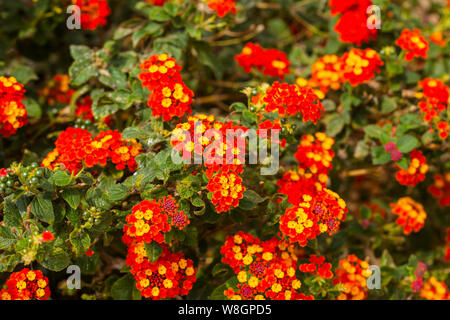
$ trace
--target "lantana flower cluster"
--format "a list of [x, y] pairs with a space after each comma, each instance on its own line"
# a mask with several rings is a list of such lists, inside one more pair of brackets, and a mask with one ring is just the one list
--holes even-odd
[[443, 207], [450, 206], [450, 172], [448, 172], [442, 175], [438, 174], [434, 175], [434, 183], [428, 187], [428, 192], [435, 198], [439, 200], [439, 205]]
[[325, 257], [317, 256], [312, 254], [309, 258], [309, 263], [304, 263], [299, 265], [299, 270], [302, 272], [307, 273], [311, 273], [320, 276], [320, 277], [325, 279], [329, 279], [333, 278], [333, 273], [331, 270], [332, 266], [330, 262], [325, 262]]
[[354, 48], [340, 56], [332, 55], [326, 55], [318, 59], [312, 66], [312, 72], [311, 77], [307, 80], [303, 78], [297, 78], [297, 84], [301, 87], [308, 86], [317, 90], [324, 96], [330, 89], [337, 90], [344, 84], [348, 82], [353, 86], [357, 86], [371, 80], [375, 77], [376, 73], [380, 71], [379, 67], [384, 65], [379, 54], [375, 50], [368, 48], [363, 50], [358, 48]]
[[192, 112], [191, 106], [194, 93], [186, 85], [182, 80], [180, 72], [182, 68], [177, 64], [175, 58], [170, 58], [166, 53], [157, 55], [153, 55], [141, 64], [140, 68], [143, 72], [138, 75], [142, 85], [150, 90], [148, 105], [152, 110], [153, 117], [161, 117], [165, 122], [175, 117], [181, 117]]
[[189, 116], [187, 122], [178, 124], [172, 133], [171, 143], [176, 151], [181, 152], [184, 160], [192, 160], [192, 157], [202, 157], [206, 175], [209, 180], [207, 190], [211, 192], [211, 201], [215, 205], [217, 213], [228, 211], [232, 208], [237, 207], [245, 189], [242, 179], [240, 175], [243, 171], [243, 164], [245, 160], [246, 141], [244, 137], [238, 137], [238, 141], [236, 144], [234, 139], [227, 139], [227, 131], [232, 130], [238, 132], [245, 133], [246, 128], [234, 124], [231, 121], [224, 123], [215, 120], [213, 116], [209, 116], [202, 114], [193, 116]]
[[235, 0], [208, 0], [208, 7], [212, 10], [216, 11], [218, 16], [220, 17], [224, 17], [226, 15], [231, 12], [231, 13], [236, 14]]
[[424, 298], [428, 300], [449, 300], [450, 298], [450, 292], [447, 286], [444, 282], [440, 281], [438, 281], [435, 277], [431, 276], [423, 285], [423, 287], [420, 293], [420, 297]]
[[[449, 97], [449, 89], [442, 80], [438, 79], [429, 78], [425, 78], [424, 80], [419, 82], [419, 86], [422, 88], [423, 92], [416, 95], [420, 98], [425, 98], [420, 101], [418, 105], [421, 111], [424, 115], [424, 120], [429, 123], [435, 119], [440, 119], [440, 113], [446, 110], [448, 105]], [[439, 131], [443, 131], [442, 139], [445, 139], [447, 136], [448, 123], [444, 121], [440, 121], [445, 124], [440, 124], [441, 128], [438, 127]]]
[[372, 5], [372, 0], [329, 0], [329, 5], [331, 8], [331, 14], [334, 15], [341, 14], [341, 15], [334, 29], [339, 35], [340, 40], [343, 42], [347, 42], [359, 45], [364, 42], [367, 42], [376, 38], [377, 34], [377, 30], [373, 24], [373, 28], [368, 28], [368, 18], [367, 11], [368, 7]]
[[4, 137], [8, 137], [16, 133], [18, 129], [23, 126], [28, 122], [26, 109], [22, 101], [24, 97], [25, 90], [23, 85], [17, 82], [16, 78], [0, 76], [0, 134]]
[[403, 232], [406, 236], [413, 232], [417, 232], [423, 228], [427, 215], [422, 205], [409, 197], [401, 197], [395, 204], [391, 204], [392, 213], [398, 216], [396, 223], [403, 228]]
[[252, 235], [241, 231], [234, 235], [227, 236], [224, 244], [221, 248], [222, 262], [228, 264], [235, 272], [237, 279], [237, 284], [226, 289], [223, 294], [229, 299], [234, 300], [312, 300], [314, 296], [302, 294], [298, 291], [301, 287], [301, 281], [295, 277], [296, 265], [298, 258], [294, 251], [294, 247], [274, 237], [270, 240], [266, 241], [262, 241]]
[[130, 268], [130, 272], [134, 277], [136, 281], [136, 286], [144, 298], [148, 298], [156, 300], [186, 295], [188, 294], [196, 280], [196, 270], [191, 259], [186, 259], [182, 253], [174, 253], [170, 252], [166, 245], [162, 245], [162, 253], [158, 259], [154, 262], [150, 262], [147, 255], [144, 242], [133, 242], [128, 248], [128, 252], [126, 262]]
[[39, 91], [38, 93], [45, 101], [47, 105], [52, 106], [58, 103], [65, 105], [69, 104], [73, 95], [76, 92], [69, 86], [70, 80], [69, 75], [65, 74], [56, 74], [46, 87]]
[[179, 203], [170, 195], [158, 200], [144, 200], [132, 207], [132, 213], [127, 216], [126, 219], [127, 224], [124, 225], [123, 232], [124, 232], [123, 241], [125, 244], [129, 245], [133, 242], [141, 242], [150, 243], [154, 241], [161, 244], [164, 243], [164, 235], [171, 230], [172, 226], [182, 231], [190, 222], [187, 213], [179, 209]]
[[6, 288], [0, 290], [0, 300], [47, 300], [50, 296], [49, 281], [40, 270], [32, 270], [25, 268], [20, 271], [12, 273], [6, 283]]
[[396, 179], [400, 184], [408, 186], [414, 186], [425, 179], [425, 175], [428, 171], [429, 168], [426, 162], [426, 158], [424, 157], [422, 152], [418, 150], [413, 150], [410, 154], [410, 164], [407, 170], [399, 168], [396, 174]]
[[302, 247], [306, 246], [309, 240], [312, 240], [322, 233], [326, 233], [331, 236], [338, 230], [342, 221], [345, 221], [347, 210], [345, 202], [334, 192], [325, 188], [318, 188], [314, 193], [314, 189], [307, 194], [302, 194], [302, 201], [296, 205], [287, 209], [280, 219], [280, 230], [284, 236], [286, 236], [291, 243], [297, 242]]
[[135, 171], [137, 167], [135, 157], [140, 153], [142, 146], [135, 140], [124, 140], [120, 132], [116, 130], [111, 130], [101, 131], [94, 139], [90, 132], [85, 129], [70, 127], [61, 132], [55, 143], [55, 149], [49, 153], [43, 161], [42, 166], [47, 167], [52, 170], [61, 165], [71, 173], [77, 173], [83, 166], [90, 167], [97, 165], [106, 166], [109, 160], [114, 164], [117, 170], [124, 170], [127, 166], [130, 171]]
[[83, 29], [94, 30], [99, 26], [103, 26], [107, 24], [107, 18], [111, 12], [107, 0], [72, 0], [73, 4], [78, 6], [81, 10], [81, 26]]
[[350, 254], [345, 258], [340, 260], [338, 268], [335, 271], [336, 276], [332, 283], [335, 285], [339, 284], [343, 285], [344, 289], [337, 298], [339, 300], [362, 300], [366, 298], [368, 292], [367, 279], [372, 274], [368, 269], [369, 265], [366, 261], [359, 259], [355, 254]]
[[326, 136], [325, 133], [317, 132], [315, 135], [309, 134], [302, 136], [296, 152], [294, 155], [298, 162], [299, 169], [305, 172], [309, 172], [318, 177], [319, 181], [326, 181], [328, 173], [332, 168], [332, 161], [335, 155], [334, 151], [332, 149], [335, 140]]
[[271, 77], [276, 77], [283, 79], [286, 74], [289, 74], [289, 70], [290, 62], [287, 58], [286, 54], [276, 49], [263, 49], [259, 44], [247, 43], [240, 53], [234, 57], [234, 58], [242, 68], [243, 67], [245, 72], [250, 72], [252, 68], [256, 69]]
[[406, 61], [410, 61], [417, 57], [421, 57], [426, 59], [428, 55], [429, 45], [428, 41], [424, 37], [419, 29], [409, 30], [411, 29], [404, 29], [399, 37], [395, 43], [404, 50], [406, 51], [405, 58]]
[[310, 120], [315, 124], [322, 116], [321, 112], [325, 110], [320, 100], [310, 87], [300, 87], [294, 84], [280, 83], [276, 80], [269, 89], [267, 89], [262, 101], [266, 104], [265, 109], [266, 112], [277, 112], [281, 116], [294, 116], [301, 114], [303, 122], [306, 122]]

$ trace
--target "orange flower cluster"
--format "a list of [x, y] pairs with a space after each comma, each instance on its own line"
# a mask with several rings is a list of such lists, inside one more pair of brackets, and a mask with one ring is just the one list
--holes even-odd
[[391, 204], [392, 213], [399, 216], [395, 222], [403, 228], [403, 234], [408, 235], [412, 232], [417, 232], [423, 228], [427, 215], [422, 205], [409, 197], [403, 197], [398, 200], [395, 204]]
[[443, 175], [439, 175], [439, 174], [434, 175], [434, 184], [428, 187], [428, 191], [434, 198], [439, 199], [439, 205], [443, 207], [448, 206], [450, 206], [450, 172], [448, 172]]
[[364, 50], [354, 48], [349, 51], [342, 56], [342, 60], [341, 69], [343, 74], [343, 78], [347, 81], [353, 86], [364, 83], [370, 80], [375, 77], [375, 72], [379, 72], [379, 67], [384, 64], [379, 55], [375, 50], [369, 48]]
[[230, 210], [232, 208], [238, 206], [240, 198], [242, 199], [245, 188], [242, 184], [242, 178], [238, 175], [243, 172], [243, 165], [245, 158], [246, 142], [244, 137], [240, 138], [238, 133], [238, 141], [236, 144], [234, 139], [227, 139], [227, 130], [233, 130], [236, 132], [244, 134], [246, 129], [245, 127], [235, 125], [232, 121], [225, 123], [215, 121], [213, 116], [208, 116], [202, 114], [188, 117], [188, 122], [178, 124], [172, 133], [171, 143], [175, 150], [181, 152], [184, 160], [191, 160], [192, 156], [201, 156], [204, 161], [203, 163], [206, 168], [205, 173], [209, 180], [207, 188], [212, 194], [211, 201], [216, 207], [218, 213]]
[[220, 17], [224, 17], [226, 15], [231, 12], [236, 15], [235, 0], [208, 0], [208, 7], [212, 10], [216, 11], [218, 16]]
[[418, 150], [413, 150], [410, 154], [411, 161], [408, 169], [407, 170], [399, 168], [399, 170], [396, 174], [396, 179], [400, 184], [408, 186], [414, 186], [425, 179], [425, 175], [428, 171], [429, 168], [426, 162], [426, 158], [424, 157], [422, 152]]
[[296, 85], [290, 85], [286, 83], [280, 83], [276, 80], [268, 90], [267, 88], [263, 101], [266, 105], [265, 110], [267, 112], [272, 112], [277, 111], [280, 116], [289, 115], [293, 116], [301, 113], [303, 122], [306, 122], [310, 120], [315, 124], [321, 117], [321, 113], [324, 109], [319, 99], [312, 89], [307, 87], [302, 88]]
[[448, 136], [450, 131], [450, 127], [449, 123], [444, 121], [440, 121], [437, 125], [437, 128], [439, 133], [439, 137], [444, 140], [447, 139]]
[[242, 68], [243, 67], [245, 72], [250, 72], [251, 68], [253, 67], [267, 75], [273, 77], [279, 77], [280, 79], [284, 79], [284, 75], [288, 74], [290, 63], [285, 53], [275, 49], [263, 49], [259, 44], [247, 43], [240, 53], [234, 57], [234, 58]]
[[[314, 176], [319, 175], [323, 175], [327, 176], [332, 167], [332, 161], [335, 154], [332, 149], [334, 143], [334, 139], [327, 137], [323, 132], [318, 132], [314, 135], [310, 134], [303, 135], [297, 149], [297, 151], [294, 155], [299, 164], [299, 168], [305, 172], [311, 172]], [[322, 177], [318, 180], [325, 180]]]
[[152, 110], [153, 117], [162, 117], [165, 122], [175, 117], [181, 117], [192, 112], [191, 106], [194, 93], [185, 84], [182, 80], [180, 72], [181, 68], [173, 58], [169, 58], [167, 54], [160, 54], [152, 56], [141, 64], [140, 67], [143, 72], [139, 74], [139, 78], [144, 86], [148, 88], [151, 92], [149, 96], [148, 105]]
[[32, 270], [25, 268], [18, 272], [12, 273], [6, 283], [7, 288], [0, 290], [0, 300], [47, 300], [50, 296], [50, 292], [48, 279], [44, 276], [40, 270]]
[[164, 244], [162, 246], [163, 252], [159, 258], [153, 263], [148, 260], [144, 242], [130, 244], [126, 261], [128, 266], [130, 266], [130, 271], [136, 280], [136, 287], [141, 293], [143, 297], [157, 300], [167, 298], [174, 298], [178, 296], [182, 296], [188, 294], [196, 280], [196, 270], [193, 265], [193, 261], [184, 257], [182, 253], [171, 253]]
[[423, 81], [419, 82], [419, 86], [423, 89], [423, 93], [419, 93], [417, 97], [424, 97], [425, 99], [420, 101], [418, 105], [420, 109], [424, 115], [424, 120], [428, 122], [432, 121], [435, 117], [439, 117], [439, 113], [447, 109], [449, 98], [449, 90], [442, 80], [430, 78], [425, 78]]
[[308, 273], [316, 274], [325, 279], [331, 279], [333, 276], [331, 269], [332, 266], [331, 263], [325, 263], [325, 257], [318, 256], [314, 255], [312, 255], [308, 258], [310, 263], [299, 264], [299, 269], [301, 272]]
[[236, 173], [232, 171], [220, 171], [216, 174], [208, 181], [207, 190], [212, 193], [211, 201], [215, 206], [217, 212], [219, 213], [227, 211], [239, 205], [239, 200], [243, 198], [243, 193], [246, 189], [242, 183], [242, 178]]
[[309, 194], [313, 190], [318, 190], [324, 187], [327, 177], [324, 178], [321, 183], [320, 177], [324, 177], [320, 175], [318, 180], [310, 174], [306, 174], [300, 171], [295, 171], [291, 170], [283, 174], [282, 178], [277, 181], [277, 185], [279, 186], [278, 193], [285, 194], [288, 198], [288, 202], [295, 206], [303, 201], [303, 194]]
[[439, 281], [434, 277], [430, 277], [424, 284], [419, 296], [428, 300], [450, 300], [450, 293], [447, 286], [444, 282]]
[[0, 76], [0, 135], [7, 137], [16, 133], [18, 128], [24, 126], [27, 122], [27, 110], [22, 102], [25, 90], [22, 84], [17, 82], [16, 78]]
[[79, 6], [81, 10], [81, 26], [83, 29], [94, 30], [99, 26], [104, 26], [107, 22], [107, 18], [111, 12], [107, 0], [72, 0], [72, 4]]
[[152, 201], [144, 200], [139, 203], [132, 208], [132, 213], [125, 218], [127, 223], [123, 228], [124, 235], [122, 241], [129, 246], [133, 242], [141, 242], [150, 243], [154, 241], [161, 244], [164, 243], [164, 239], [165, 233], [169, 232], [173, 226], [180, 230], [184, 229], [190, 222], [190, 221], [187, 215], [183, 210], [179, 210], [179, 205], [173, 197], [170, 195], [161, 199]]
[[405, 60], [410, 61], [417, 57], [427, 58], [429, 47], [428, 41], [424, 38], [419, 29], [412, 30], [408, 29], [403, 29], [400, 36], [395, 43], [404, 50], [406, 51]]
[[294, 252], [294, 247], [283, 242], [274, 237], [271, 240], [263, 241], [247, 233], [239, 232], [233, 236], [227, 236], [224, 244], [221, 248], [222, 262], [231, 266], [236, 274], [237, 278], [237, 285], [228, 288], [224, 291], [224, 295], [231, 300], [264, 300], [268, 299], [277, 300], [312, 300], [313, 296], [297, 292], [301, 286], [301, 282], [295, 277], [296, 265], [298, 259]]
[[342, 14], [337, 23], [334, 29], [339, 35], [342, 42], [346, 42], [353, 43], [360, 46], [362, 42], [367, 42], [377, 37], [377, 28], [369, 29], [367, 25], [368, 17], [366, 13], [367, 8], [372, 4], [372, 0], [330, 0], [329, 5], [331, 8], [331, 14], [335, 15]]
[[55, 149], [46, 156], [41, 165], [52, 170], [57, 166], [63, 165], [65, 169], [72, 173], [78, 172], [83, 166], [92, 167], [96, 165], [106, 166], [109, 159], [114, 164], [117, 170], [124, 170], [126, 166], [131, 171], [135, 171], [137, 166], [135, 158], [140, 152], [142, 146], [134, 140], [123, 140], [121, 133], [116, 130], [110, 130], [102, 131], [93, 139], [91, 134], [84, 129], [68, 127], [65, 131], [61, 132], [55, 143]]
[[341, 221], [345, 221], [347, 210], [345, 202], [334, 192], [325, 188], [320, 188], [316, 190], [309, 190], [307, 194], [302, 194], [302, 201], [292, 207], [287, 209], [280, 219], [280, 230], [284, 236], [288, 238], [291, 243], [297, 242], [302, 247], [306, 246], [308, 240], [314, 239], [322, 233], [327, 233], [331, 236], [339, 229]]
[[339, 261], [339, 267], [335, 271], [336, 277], [333, 281], [333, 285], [340, 284], [344, 285], [344, 291], [338, 296], [337, 300], [362, 300], [366, 298], [368, 289], [367, 286], [367, 279], [372, 273], [368, 270], [369, 264], [365, 261], [361, 260], [353, 254], [349, 254], [346, 258]]
[[[264, 121], [263, 121], [258, 124], [258, 128], [257, 133], [260, 138], [269, 139], [271, 139], [272, 144], [273, 143], [279, 143], [281, 147], [285, 147], [286, 145], [286, 141], [285, 139], [277, 140], [273, 138], [271, 138], [272, 130], [276, 130], [280, 133], [282, 129], [280, 124], [280, 120], [278, 119], [272, 120], [268, 119]], [[268, 131], [263, 131], [266, 130]]]
[[43, 89], [37, 93], [44, 98], [48, 106], [52, 106], [58, 103], [66, 105], [70, 103], [73, 93], [74, 94], [75, 90], [71, 89], [69, 85], [70, 79], [68, 75], [64, 74], [56, 74], [47, 86]]
[[333, 90], [338, 90], [345, 81], [341, 70], [342, 60], [341, 58], [335, 55], [325, 55], [312, 64], [312, 73], [311, 77], [308, 82], [309, 86], [314, 88], [317, 87], [325, 94], [330, 88]]
[[279, 186], [278, 193], [282, 194], [287, 195], [289, 204], [296, 205], [303, 201], [302, 195], [307, 193], [311, 190], [317, 190], [324, 187], [324, 183], [326, 180], [326, 178], [324, 182], [317, 181], [317, 177], [313, 177], [310, 173], [306, 174], [300, 170], [289, 170], [283, 174], [282, 178], [277, 181], [277, 185]]

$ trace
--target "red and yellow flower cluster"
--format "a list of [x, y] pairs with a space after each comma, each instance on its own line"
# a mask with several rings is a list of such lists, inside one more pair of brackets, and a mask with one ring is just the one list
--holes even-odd
[[332, 149], [335, 140], [326, 136], [325, 133], [317, 132], [314, 136], [311, 134], [303, 135], [298, 146], [297, 151], [294, 155], [298, 162], [299, 170], [302, 172], [306, 172], [318, 177], [319, 181], [326, 182], [329, 171], [332, 169], [332, 161], [335, 155], [334, 151]]
[[245, 72], [250, 72], [252, 68], [256, 69], [271, 77], [278, 77], [282, 80], [285, 75], [289, 73], [289, 69], [290, 63], [285, 53], [275, 49], [263, 49], [260, 45], [252, 43], [247, 43], [240, 53], [234, 57], [234, 58], [242, 68], [243, 67]]
[[216, 11], [218, 16], [220, 17], [224, 17], [226, 15], [231, 12], [236, 15], [235, 0], [208, 0], [208, 7], [212, 10]]
[[301, 286], [301, 282], [295, 277], [296, 265], [298, 258], [294, 251], [294, 247], [274, 237], [270, 240], [266, 241], [262, 241], [248, 233], [239, 232], [233, 236], [227, 236], [225, 243], [221, 248], [222, 262], [228, 264], [234, 271], [237, 277], [237, 284], [232, 287], [229, 287], [224, 291], [224, 295], [231, 300], [264, 300], [268, 299], [277, 300], [312, 300], [313, 296], [298, 292]]
[[25, 268], [20, 271], [13, 273], [6, 282], [6, 288], [0, 290], [0, 300], [47, 300], [50, 296], [50, 292], [48, 279], [44, 276], [40, 270], [32, 270]]
[[410, 154], [411, 161], [408, 169], [399, 169], [396, 174], [396, 179], [400, 184], [408, 186], [414, 186], [425, 179], [425, 175], [428, 171], [429, 168], [426, 162], [426, 158], [423, 155], [421, 151], [417, 150], [413, 150]]
[[405, 60], [410, 61], [417, 57], [427, 58], [428, 55], [429, 45], [428, 41], [424, 38], [419, 29], [412, 30], [408, 29], [403, 29], [400, 36], [395, 42], [399, 47], [406, 51]]
[[196, 280], [196, 269], [193, 265], [193, 261], [184, 257], [182, 253], [173, 253], [169, 251], [166, 245], [162, 245], [163, 252], [155, 262], [150, 262], [147, 256], [144, 242], [133, 242], [129, 247], [126, 261], [131, 273], [134, 277], [136, 281], [136, 286], [143, 297], [156, 300], [181, 296], [188, 294]]
[[104, 26], [107, 22], [107, 18], [111, 12], [107, 0], [72, 0], [73, 4], [78, 6], [81, 10], [81, 26], [83, 29], [94, 30], [99, 26]]
[[70, 103], [72, 97], [76, 90], [71, 89], [69, 85], [70, 79], [68, 75], [64, 74], [56, 74], [46, 87], [38, 92], [39, 96], [43, 97], [47, 105], [52, 106], [58, 103], [66, 105]]
[[[202, 114], [194, 116], [188, 116], [188, 122], [178, 124], [172, 133], [171, 143], [175, 150], [181, 152], [183, 159], [190, 161], [193, 157], [202, 157], [206, 175], [209, 180], [206, 189], [212, 193], [211, 200], [215, 206], [218, 213], [227, 211], [234, 207], [237, 207], [245, 189], [242, 183], [242, 179], [239, 175], [243, 172], [243, 164], [245, 160], [246, 141], [244, 137], [239, 137], [239, 132], [245, 133], [246, 128], [241, 126], [236, 125], [231, 121], [224, 123], [214, 120], [214, 117]], [[237, 133], [237, 144], [234, 139], [227, 139], [227, 130], [232, 130]]]
[[[171, 253], [165, 244], [164, 239], [165, 234], [171, 230], [172, 226], [181, 230], [190, 223], [187, 215], [184, 211], [179, 209], [179, 203], [170, 195], [158, 200], [143, 200], [132, 208], [132, 213], [126, 217], [126, 224], [123, 229], [124, 234], [122, 240], [128, 247], [128, 252], [126, 261], [131, 273], [136, 278], [136, 286], [144, 298], [156, 299], [173, 298], [180, 295], [186, 295], [190, 290], [196, 280], [196, 270], [193, 266], [193, 262], [189, 259], [185, 259], [182, 253]], [[154, 242], [160, 243], [162, 249], [162, 253], [156, 261], [150, 262], [147, 255], [145, 244]]]
[[190, 222], [186, 212], [179, 209], [179, 205], [175, 199], [170, 195], [161, 199], [152, 201], [144, 200], [139, 203], [132, 208], [132, 213], [127, 216], [126, 219], [127, 224], [123, 226], [124, 237], [123, 235], [123, 242], [129, 246], [132, 242], [141, 242], [150, 243], [154, 241], [161, 244], [164, 243], [164, 239], [165, 233], [169, 232], [173, 226], [182, 231]]
[[339, 267], [335, 271], [336, 277], [333, 281], [333, 285], [342, 284], [344, 288], [343, 292], [336, 298], [339, 300], [362, 300], [366, 298], [368, 289], [367, 286], [367, 279], [372, 273], [368, 270], [369, 264], [365, 261], [361, 260], [353, 254], [349, 254], [346, 258], [339, 261]]
[[279, 186], [278, 193], [282, 194], [287, 195], [289, 203], [295, 206], [303, 201], [303, 194], [308, 194], [312, 190], [317, 190], [324, 187], [324, 183], [326, 182], [327, 178], [323, 181], [318, 180], [310, 174], [306, 174], [300, 170], [298, 171], [290, 170], [283, 174], [282, 178], [277, 181], [277, 185]]
[[396, 223], [403, 228], [403, 234], [408, 235], [412, 232], [417, 232], [423, 228], [427, 215], [422, 205], [409, 197], [403, 197], [398, 200], [395, 204], [391, 204], [392, 213], [398, 216]]
[[114, 164], [117, 170], [124, 170], [127, 166], [130, 171], [135, 171], [137, 167], [135, 157], [140, 153], [142, 146], [134, 140], [124, 140], [120, 132], [116, 130], [111, 130], [101, 131], [95, 138], [85, 129], [68, 127], [65, 131], [61, 132], [55, 143], [55, 149], [49, 153], [43, 161], [42, 166], [47, 167], [52, 170], [61, 165], [70, 172], [77, 173], [83, 166], [90, 167], [97, 165], [106, 166], [109, 159]]
[[165, 2], [169, 1], [167, 0], [147, 0], [145, 1], [156, 6], [163, 6]]
[[[446, 110], [448, 105], [449, 97], [449, 90], [442, 80], [430, 78], [425, 78], [423, 81], [419, 82], [419, 86], [423, 89], [423, 93], [418, 93], [417, 97], [421, 98], [424, 97], [424, 99], [420, 101], [418, 105], [420, 109], [424, 115], [424, 121], [429, 122], [436, 118], [439, 120], [439, 116], [441, 112]], [[446, 133], [448, 134], [445, 129], [448, 129], [448, 123], [444, 122], [443, 127], [439, 128], [439, 130], [445, 132], [441, 138], [444, 139], [447, 137]]]
[[17, 82], [16, 78], [0, 76], [0, 135], [7, 137], [16, 133], [18, 128], [24, 126], [27, 122], [27, 111], [22, 101], [24, 97], [25, 90], [22, 84]]
[[331, 263], [325, 262], [325, 257], [317, 256], [312, 254], [309, 258], [309, 263], [300, 264], [298, 269], [302, 272], [307, 273], [311, 273], [319, 276], [322, 278], [327, 279], [331, 279], [333, 276], [331, 269], [332, 266]]
[[447, 286], [444, 282], [439, 281], [434, 277], [430, 277], [424, 284], [419, 296], [428, 300], [450, 300], [450, 293]]
[[312, 72], [311, 77], [307, 80], [300, 78], [297, 79], [297, 84], [302, 87], [307, 86], [320, 90], [323, 95], [327, 93], [329, 89], [336, 90], [340, 89], [341, 85], [348, 82], [353, 86], [359, 85], [369, 81], [375, 77], [375, 73], [380, 71], [379, 67], [384, 64], [379, 55], [375, 50], [369, 48], [365, 50], [354, 48], [345, 53], [341, 57], [334, 55], [326, 55], [318, 59], [312, 66]]
[[343, 74], [343, 78], [347, 81], [353, 86], [355, 86], [367, 82], [375, 77], [375, 72], [379, 72], [379, 67], [384, 64], [379, 55], [375, 50], [369, 48], [364, 50], [354, 48], [349, 51], [342, 56], [342, 60], [341, 69]]
[[162, 117], [164, 121], [170, 120], [174, 117], [181, 117], [192, 112], [191, 106], [194, 93], [186, 86], [181, 77], [180, 72], [182, 68], [177, 64], [175, 59], [171, 58], [166, 54], [161, 54], [152, 56], [141, 64], [140, 67], [143, 72], [139, 74], [139, 78], [144, 86], [148, 88], [151, 92], [149, 96], [148, 105], [152, 110], [153, 117]]
[[436, 174], [434, 177], [434, 184], [433, 184], [428, 187], [428, 191], [434, 198], [439, 199], [439, 205], [443, 207], [450, 206], [450, 172], [448, 172], [443, 175]]
[[329, 0], [329, 5], [331, 8], [331, 14], [333, 15], [342, 14], [339, 19], [334, 29], [339, 35], [341, 41], [346, 42], [353, 43], [360, 46], [362, 42], [367, 42], [377, 37], [377, 30], [374, 24], [373, 28], [368, 28], [368, 18], [367, 11], [368, 7], [372, 5], [372, 0]]
[[266, 112], [273, 112], [277, 111], [280, 116], [294, 116], [300, 113], [302, 116], [303, 123], [310, 120], [315, 124], [322, 116], [321, 112], [325, 110], [319, 99], [310, 87], [300, 87], [294, 84], [292, 85], [275, 81], [270, 88], [267, 89], [262, 102], [266, 104], [265, 109]]
[[315, 190], [308, 190], [308, 193], [302, 195], [302, 200], [297, 204], [287, 209], [280, 219], [280, 230], [284, 236], [286, 236], [291, 243], [297, 242], [302, 247], [306, 246], [308, 241], [314, 239], [322, 233], [327, 233], [331, 236], [339, 229], [341, 221], [345, 221], [347, 210], [345, 202], [334, 192], [321, 186]]

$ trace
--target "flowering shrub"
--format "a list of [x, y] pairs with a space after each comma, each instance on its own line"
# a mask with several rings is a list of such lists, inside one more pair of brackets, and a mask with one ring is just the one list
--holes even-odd
[[[327, 1], [183, 0], [39, 0], [27, 2], [5, 1], [0, 5], [1, 19], [8, 22], [0, 34], [0, 300], [95, 299], [215, 299], [250, 300], [449, 299], [450, 228], [449, 93], [450, 46], [449, 37], [450, 8], [447, 1], [331, 0]], [[81, 289], [67, 287], [67, 267], [79, 266], [82, 277]], [[79, 6], [79, 28], [68, 28], [77, 10], [67, 14], [68, 5]]]

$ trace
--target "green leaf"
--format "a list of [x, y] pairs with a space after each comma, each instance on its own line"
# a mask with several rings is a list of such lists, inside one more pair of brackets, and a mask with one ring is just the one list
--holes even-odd
[[69, 185], [71, 181], [71, 176], [64, 171], [57, 171], [53, 174], [52, 179], [55, 184], [56, 185], [61, 187]]
[[240, 102], [235, 102], [230, 105], [230, 109], [233, 109], [239, 112], [244, 112], [242, 111], [247, 110], [247, 107], [244, 103]]
[[14, 234], [9, 228], [2, 226], [0, 226], [0, 250], [6, 250], [13, 245], [14, 245], [17, 240]]
[[149, 21], [144, 24], [144, 26], [139, 29], [135, 32], [133, 33], [132, 38], [133, 47], [137, 46], [141, 40], [148, 36], [150, 36], [157, 37], [161, 35], [163, 31], [163, 26], [160, 24], [150, 21]]
[[91, 244], [91, 240], [89, 236], [86, 232], [81, 231], [81, 232], [75, 229], [76, 230], [72, 231], [69, 237], [70, 242], [74, 248], [77, 255], [84, 254], [89, 248]]
[[16, 227], [20, 227], [22, 224], [22, 218], [20, 213], [17, 207], [9, 200], [11, 199], [5, 199], [4, 206], [4, 221], [7, 226]]
[[419, 147], [420, 146], [420, 142], [419, 141], [416, 137], [409, 135], [405, 135], [399, 138], [398, 137], [396, 144], [399, 151], [403, 153], [408, 153], [413, 150]]
[[[128, 274], [119, 279], [112, 285], [111, 290], [111, 295], [114, 300], [125, 300], [138, 299], [137, 295], [135, 293], [137, 290], [136, 286], [136, 282], [134, 278], [131, 274]], [[140, 298], [140, 294], [138, 290], [139, 296]]]
[[193, 196], [195, 192], [191, 186], [184, 183], [179, 183], [176, 185], [176, 189], [182, 199], [188, 199]]
[[65, 189], [62, 193], [62, 197], [69, 205], [72, 209], [76, 209], [79, 205], [81, 199], [80, 192], [76, 189]]
[[381, 107], [382, 112], [388, 113], [394, 111], [397, 107], [397, 103], [395, 99], [393, 98], [388, 97], [384, 97], [382, 102]]
[[125, 128], [122, 134], [122, 137], [125, 139], [143, 139], [148, 138], [148, 133], [141, 129], [142, 128], [132, 127], [128, 127], [126, 128]]
[[31, 202], [31, 211], [35, 216], [37, 218], [42, 221], [46, 222], [50, 224], [53, 223], [54, 219], [54, 212], [52, 203], [51, 198], [49, 194], [38, 194]]
[[165, 11], [163, 7], [155, 6], [153, 6], [149, 14], [149, 18], [152, 20], [161, 22], [166, 21], [171, 19], [170, 15]]
[[42, 114], [42, 111], [40, 106], [34, 99], [28, 98], [22, 101], [25, 106], [27, 111], [27, 116], [31, 118], [40, 118]]
[[15, 77], [19, 83], [26, 85], [29, 81], [38, 79], [38, 77], [32, 68], [29, 67], [24, 65], [19, 65], [12, 70], [11, 75]]
[[113, 186], [107, 191], [109, 191], [108, 194], [112, 201], [120, 201], [125, 199], [129, 194], [129, 188], [121, 184], [118, 184]]
[[170, 16], [175, 17], [177, 14], [179, 9], [179, 5], [175, 2], [165, 2], [163, 7], [166, 13], [167, 12]]
[[373, 160], [373, 164], [376, 165], [386, 164], [387, 163], [391, 161], [391, 157], [389, 153], [386, 152], [383, 146], [377, 146], [373, 148], [371, 154]]
[[334, 114], [329, 117], [329, 120], [327, 124], [326, 134], [330, 137], [334, 137], [342, 131], [345, 125], [345, 122], [343, 118], [337, 114]]
[[383, 128], [376, 125], [369, 125], [365, 127], [364, 126], [364, 131], [366, 134], [368, 136], [372, 138], [378, 138], [381, 134], [383, 132]]
[[152, 263], [158, 260], [158, 259], [162, 253], [162, 249], [161, 245], [154, 241], [150, 242], [152, 243], [145, 243], [145, 247], [147, 255], [147, 257], [150, 263]]
[[38, 257], [38, 262], [44, 267], [49, 270], [53, 271], [58, 272], [64, 269], [70, 264], [71, 260], [69, 254], [60, 248], [58, 248], [52, 252], [46, 253], [41, 260]]

